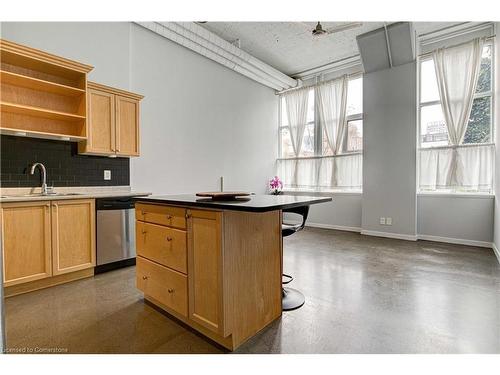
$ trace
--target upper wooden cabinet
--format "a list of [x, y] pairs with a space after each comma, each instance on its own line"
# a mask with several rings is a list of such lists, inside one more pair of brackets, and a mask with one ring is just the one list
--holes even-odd
[[6, 287], [52, 276], [51, 257], [51, 235], [49, 202], [32, 202], [30, 203], [20, 203], [2, 204], [0, 212], [2, 244], [3, 248], [4, 282]]
[[0, 130], [2, 134], [77, 141], [87, 138], [86, 98], [87, 74], [93, 67], [8, 41], [0, 40], [0, 119]]
[[92, 82], [88, 82], [88, 103], [87, 112], [89, 129], [87, 140], [79, 143], [79, 153], [84, 154], [127, 157], [128, 156], [139, 156], [140, 152], [139, 127], [139, 104], [143, 96]]

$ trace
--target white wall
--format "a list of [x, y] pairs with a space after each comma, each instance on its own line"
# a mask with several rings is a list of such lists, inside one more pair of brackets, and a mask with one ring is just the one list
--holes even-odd
[[[367, 74], [363, 78], [363, 104], [364, 110], [363, 133], [363, 190], [362, 213], [362, 230], [391, 233], [406, 236], [416, 236], [416, 65], [415, 62]], [[379, 224], [379, 217], [392, 217], [392, 226], [387, 226]]]
[[[494, 223], [494, 241], [496, 254], [500, 263], [500, 252], [498, 251], [500, 248], [500, 200], [496, 197], [500, 197], [500, 147], [496, 147], [496, 151], [495, 158], [496, 156], [495, 173], [495, 196]], [[500, 146], [500, 132], [498, 128], [500, 124], [500, 59], [499, 55], [500, 51], [500, 37], [495, 38], [496, 63], [495, 68], [496, 85], [495, 83], [495, 112], [497, 128], [496, 135], [496, 144]], [[495, 24], [496, 33], [500, 30], [500, 21]]]
[[483, 245], [489, 245], [493, 239], [493, 229], [494, 199], [490, 197], [439, 196], [430, 196], [420, 195], [418, 198], [418, 231], [419, 236], [425, 236], [429, 239], [439, 240], [440, 237], [443, 240], [449, 239], [460, 240], [464, 243]]
[[43, 22], [23, 22], [17, 23], [1, 22], [1, 37], [7, 40], [33, 47], [96, 67], [90, 73], [88, 78], [100, 83], [125, 89], [129, 89], [129, 56], [130, 24], [122, 22], [108, 22], [104, 23], [94, 22], [89, 23]]
[[273, 175], [275, 158], [277, 154], [277, 96], [269, 89], [137, 25], [132, 25], [131, 52], [132, 90], [146, 95], [142, 105], [142, 149], [140, 158], [132, 160], [132, 186], [139, 190], [148, 190], [157, 193], [180, 193], [219, 189], [219, 176], [225, 176], [225, 189], [241, 189], [264, 193], [268, 179]]
[[268, 179], [274, 174], [274, 164], [277, 153], [277, 98], [274, 91], [197, 54], [134, 24], [105, 22], [107, 23], [2, 23], [2, 38], [44, 50], [95, 66], [88, 78], [97, 82], [136, 92], [145, 95], [141, 108], [141, 157], [131, 160], [131, 184], [134, 189], [159, 193], [177, 193], [219, 189], [219, 176], [225, 176], [225, 189], [243, 189], [263, 193]]

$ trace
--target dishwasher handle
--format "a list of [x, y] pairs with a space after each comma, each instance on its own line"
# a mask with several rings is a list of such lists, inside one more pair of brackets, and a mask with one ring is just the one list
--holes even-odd
[[136, 206], [134, 200], [130, 197], [116, 197], [114, 198], [106, 198], [96, 199], [96, 210], [115, 210], [132, 209]]

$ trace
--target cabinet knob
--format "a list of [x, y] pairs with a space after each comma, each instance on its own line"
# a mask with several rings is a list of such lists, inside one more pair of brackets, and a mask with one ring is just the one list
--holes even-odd
[[142, 234], [144, 235], [148, 232], [146, 230], [142, 230]]
[[147, 280], [148, 278], [148, 276], [143, 276], [142, 278], [143, 280]]
[[174, 293], [174, 289], [173, 288], [169, 288], [167, 291], [169, 292], [167, 293], [171, 293], [169, 294]]
[[172, 241], [172, 237], [168, 236], [167, 235], [166, 239], [168, 242]]
[[143, 210], [141, 210], [141, 213], [143, 216], [147, 214], [148, 213]]
[[172, 219], [172, 216], [167, 214], [166, 217], [168, 220]]
[[189, 213], [188, 213], [185, 215], [186, 219], [192, 218], [190, 217], [193, 216]]

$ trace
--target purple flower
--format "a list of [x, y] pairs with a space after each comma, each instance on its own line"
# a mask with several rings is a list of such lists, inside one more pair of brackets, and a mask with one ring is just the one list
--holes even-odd
[[283, 187], [283, 182], [278, 178], [280, 177], [276, 176], [274, 178], [269, 181], [269, 184], [270, 188], [275, 190], [278, 189], [282, 189]]

